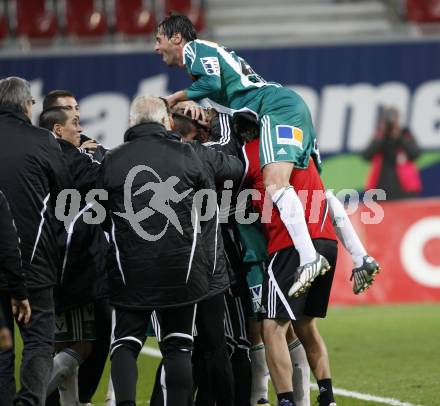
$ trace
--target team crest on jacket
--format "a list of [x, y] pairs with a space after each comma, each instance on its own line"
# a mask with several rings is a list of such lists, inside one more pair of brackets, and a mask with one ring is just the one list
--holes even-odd
[[[170, 223], [174, 226], [181, 235], [183, 235], [183, 230], [178, 217], [174, 209], [170, 206], [170, 202], [177, 203], [181, 201], [191, 193], [192, 189], [189, 189], [179, 194], [174, 187], [179, 183], [180, 179], [175, 176], [169, 177], [166, 181], [162, 181], [158, 173], [148, 166], [144, 165], [137, 165], [130, 170], [125, 181], [124, 188], [124, 193], [125, 213], [115, 212], [116, 215], [125, 219], [129, 222], [131, 226], [140, 237], [148, 241], [157, 241], [164, 235], [167, 230]], [[151, 234], [144, 230], [140, 223], [155, 214], [160, 214], [166, 218], [166, 222], [164, 227], [158, 234]], [[135, 213], [133, 207], [132, 198], [140, 195], [147, 191], [152, 191], [153, 193], [148, 205], [141, 210]], [[158, 182], [149, 181], [133, 193], [133, 185], [136, 175], [144, 171], [149, 172]]]

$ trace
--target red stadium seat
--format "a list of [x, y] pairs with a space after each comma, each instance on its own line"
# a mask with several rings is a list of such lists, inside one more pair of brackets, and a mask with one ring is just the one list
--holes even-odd
[[4, 38], [8, 35], [8, 22], [7, 18], [6, 11], [5, 3], [1, 3], [0, 6], [0, 40]]
[[104, 0], [66, 0], [66, 28], [67, 34], [83, 37], [92, 37], [101, 36], [107, 33], [107, 20], [105, 12], [105, 5]]
[[57, 17], [54, 8], [54, 4], [52, 0], [16, 0], [16, 35], [32, 38], [51, 38], [57, 33], [58, 27]]
[[153, 32], [156, 24], [155, 14], [150, 0], [116, 0], [116, 31], [123, 34], [132, 35], [148, 34]]
[[432, 22], [440, 22], [440, 0], [407, 0], [406, 4], [407, 10], [407, 16], [408, 20], [415, 22], [423, 22], [427, 23]]
[[165, 0], [165, 14], [167, 15], [172, 12], [176, 12], [187, 15], [194, 25], [197, 31], [203, 31], [205, 24], [205, 15], [201, 0]]

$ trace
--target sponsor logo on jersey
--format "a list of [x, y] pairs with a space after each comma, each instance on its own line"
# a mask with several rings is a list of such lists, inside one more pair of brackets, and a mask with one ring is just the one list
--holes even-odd
[[217, 57], [203, 57], [205, 58], [201, 58], [201, 62], [205, 70], [208, 75], [215, 75], [220, 76], [220, 68], [219, 61]]
[[291, 145], [296, 146], [302, 149], [303, 147], [302, 143], [303, 141], [303, 131], [299, 128], [291, 126], [283, 125], [276, 125], [277, 142], [278, 144], [287, 145]]

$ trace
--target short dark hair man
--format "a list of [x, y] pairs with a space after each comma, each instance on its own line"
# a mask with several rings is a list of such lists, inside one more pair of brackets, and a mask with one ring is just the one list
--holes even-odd
[[22, 265], [27, 277], [28, 296], [33, 315], [26, 328], [20, 327], [24, 345], [21, 369], [21, 388], [14, 398], [15, 391], [13, 351], [0, 351], [0, 404], [44, 404], [46, 388], [52, 367], [54, 320], [53, 288], [55, 284], [59, 257], [56, 239], [54, 207], [58, 192], [66, 186], [67, 168], [57, 141], [49, 131], [34, 127], [31, 122], [33, 100], [30, 90], [30, 84], [25, 80], [16, 76], [0, 80], [0, 134], [5, 138], [0, 154], [0, 188], [7, 198], [17, 227], [22, 257]]
[[108, 250], [108, 244], [100, 225], [85, 224], [83, 216], [92, 209], [85, 201], [86, 193], [95, 186], [101, 164], [79, 149], [81, 129], [76, 111], [67, 107], [53, 107], [43, 111], [40, 117], [40, 126], [52, 131], [57, 138], [68, 166], [73, 187], [81, 194], [80, 214], [74, 217], [67, 228], [59, 222], [58, 242], [63, 258], [59, 271], [58, 283], [55, 292], [55, 302], [57, 319], [55, 333], [56, 348], [57, 354], [54, 359], [54, 366], [47, 393], [49, 395], [59, 388], [63, 404], [79, 403], [79, 396], [77, 386], [77, 368], [90, 356], [92, 345], [96, 338], [96, 329], [94, 303], [96, 297], [98, 276], [106, 271], [104, 267]]
[[[93, 343], [92, 354], [80, 365], [78, 373], [78, 389], [80, 403], [91, 403], [101, 378], [108, 356], [110, 346], [111, 324], [111, 307], [108, 300], [108, 286], [106, 269], [102, 269], [95, 284], [96, 290], [94, 305], [96, 325], [96, 334], [97, 338]], [[81, 143], [79, 151], [70, 144], [59, 141], [64, 153], [75, 182], [81, 182], [75, 187], [81, 191], [88, 191], [90, 184], [96, 182], [96, 163], [90, 162], [90, 158], [101, 163], [107, 150], [100, 144], [82, 133], [79, 138]], [[79, 104], [74, 93], [68, 90], [53, 90], [46, 95], [43, 101], [44, 110], [41, 119], [47, 120], [57, 114], [50, 111], [61, 108], [74, 111], [76, 118], [80, 121], [81, 113]], [[48, 406], [54, 406], [58, 404], [55, 399], [58, 394], [56, 392], [47, 401]], [[99, 233], [102, 228], [89, 225], [89, 231], [96, 236], [95, 232]], [[53, 129], [54, 121], [40, 124], [44, 127]], [[95, 250], [95, 261], [102, 254]], [[85, 255], [87, 250], [80, 251]]]
[[208, 295], [208, 262], [197, 226], [199, 215], [193, 202], [196, 191], [209, 188], [201, 162], [190, 145], [166, 139], [170, 124], [165, 102], [157, 98], [143, 96], [135, 99], [130, 110], [130, 127], [124, 135], [124, 144], [110, 151], [103, 161], [102, 179], [98, 185], [108, 192], [108, 199], [105, 203], [109, 213], [112, 239], [116, 252], [117, 269], [110, 274], [110, 299], [115, 309], [114, 339], [111, 348], [112, 369], [111, 374], [118, 405], [134, 405], [136, 396], [136, 359], [145, 341], [148, 322], [151, 314], [155, 309], [161, 325], [160, 349], [163, 355], [163, 368], [161, 376], [166, 405], [186, 404], [192, 397], [192, 378], [191, 353], [193, 346], [193, 328], [196, 304]]

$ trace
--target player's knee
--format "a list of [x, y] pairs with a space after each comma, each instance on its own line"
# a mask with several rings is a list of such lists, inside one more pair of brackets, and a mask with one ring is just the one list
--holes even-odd
[[173, 353], [188, 354], [190, 355], [193, 350], [193, 339], [191, 335], [183, 334], [168, 334], [160, 343], [160, 348], [163, 356], [165, 357]]
[[122, 349], [126, 350], [131, 353], [137, 358], [137, 357], [139, 353], [142, 348], [142, 342], [139, 340], [134, 340], [130, 337], [122, 337], [124, 338], [117, 339], [112, 342], [110, 350], [110, 358], [112, 358], [116, 352], [121, 351]]
[[286, 335], [287, 330], [290, 323], [289, 321], [279, 320], [264, 320], [263, 325], [262, 334], [263, 332], [263, 340], [265, 340], [269, 339], [274, 336], [276, 336], [285, 337]]

